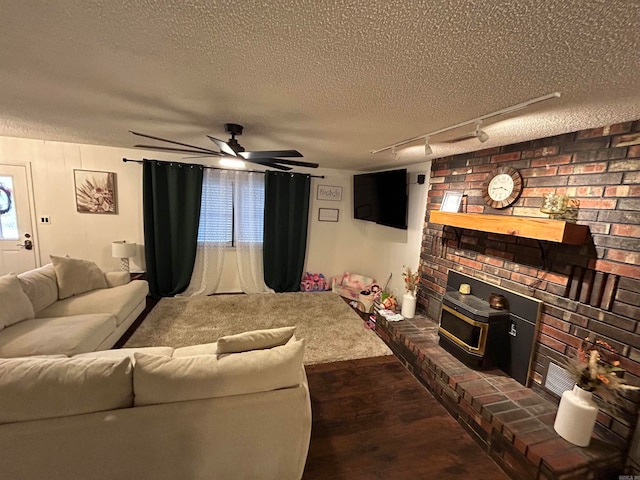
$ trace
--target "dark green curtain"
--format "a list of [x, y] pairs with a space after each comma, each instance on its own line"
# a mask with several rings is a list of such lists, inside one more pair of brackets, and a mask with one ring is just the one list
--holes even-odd
[[263, 252], [264, 277], [266, 285], [278, 292], [290, 292], [299, 291], [306, 252], [307, 231], [310, 185], [310, 175], [284, 173], [268, 171], [265, 174], [264, 243]]
[[195, 165], [144, 160], [143, 167], [143, 206], [145, 249], [148, 282], [151, 294], [155, 298], [172, 296], [185, 290], [189, 284], [195, 260], [201, 201], [203, 174], [202, 165]]

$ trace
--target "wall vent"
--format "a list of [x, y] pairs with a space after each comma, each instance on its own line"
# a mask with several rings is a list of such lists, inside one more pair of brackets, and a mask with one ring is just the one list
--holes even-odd
[[551, 392], [559, 396], [561, 396], [564, 391], [568, 390], [572, 390], [575, 383], [575, 381], [569, 371], [550, 361], [545, 380], [544, 387]]

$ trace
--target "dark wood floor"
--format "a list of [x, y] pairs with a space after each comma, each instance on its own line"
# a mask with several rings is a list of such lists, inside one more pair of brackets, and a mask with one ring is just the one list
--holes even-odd
[[311, 444], [303, 479], [389, 480], [416, 479], [467, 479], [482, 480], [509, 479], [504, 473], [417, 380], [392, 356], [306, 366], [311, 395], [313, 418]]

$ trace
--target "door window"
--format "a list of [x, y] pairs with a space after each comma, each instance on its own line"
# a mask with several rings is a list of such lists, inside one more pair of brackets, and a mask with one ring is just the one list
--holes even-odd
[[10, 176], [0, 176], [0, 240], [18, 240], [19, 236], [15, 203], [13, 195], [13, 178]]

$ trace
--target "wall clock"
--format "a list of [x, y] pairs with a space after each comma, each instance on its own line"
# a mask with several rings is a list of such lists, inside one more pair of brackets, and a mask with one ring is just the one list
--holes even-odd
[[511, 205], [517, 200], [521, 193], [523, 188], [523, 181], [521, 175], [516, 169], [509, 167], [500, 167], [493, 173], [489, 177], [484, 183], [482, 192], [485, 203], [490, 206], [498, 209], [507, 207]]

